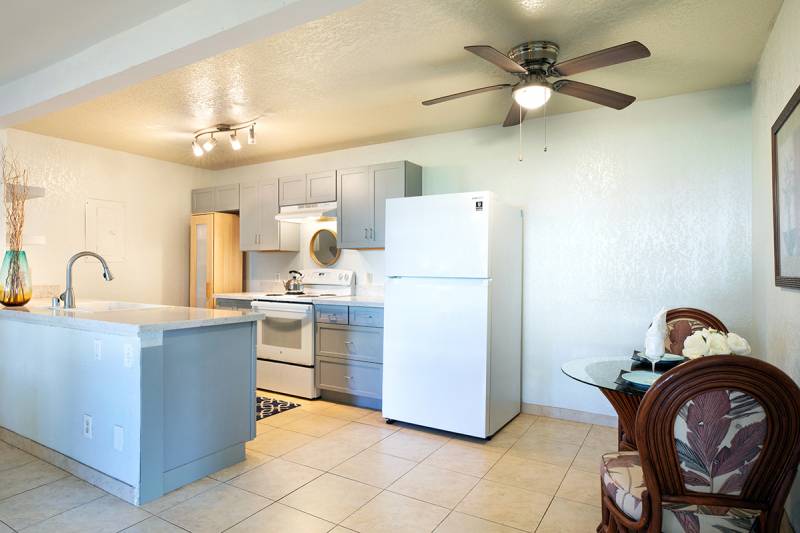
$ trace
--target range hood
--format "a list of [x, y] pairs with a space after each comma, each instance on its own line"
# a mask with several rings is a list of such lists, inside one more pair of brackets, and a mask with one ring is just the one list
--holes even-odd
[[283, 222], [301, 223], [315, 221], [326, 218], [331, 218], [336, 216], [337, 202], [326, 202], [324, 203], [307, 204], [281, 207], [279, 213], [275, 217], [276, 220]]

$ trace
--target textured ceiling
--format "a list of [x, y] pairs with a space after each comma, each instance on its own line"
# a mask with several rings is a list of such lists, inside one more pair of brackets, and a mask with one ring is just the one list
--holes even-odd
[[68, 1], [62, 0], [3, 0], [0, 5], [0, 85], [66, 58], [96, 43], [141, 23], [181, 4], [187, 0], [89, 0]]
[[[503, 51], [525, 40], [542, 39], [558, 42], [562, 60], [635, 39], [649, 46], [653, 57], [574, 76], [576, 80], [596, 84], [647, 99], [749, 82], [781, 0], [573, 0], [366, 0], [362, 4], [259, 42], [216, 56], [95, 100], [16, 126], [22, 129], [181, 163], [216, 169], [410, 137], [501, 123], [509, 107], [509, 92], [486, 93], [431, 107], [420, 106], [420, 100], [515, 79], [462, 49], [467, 44], [490, 44]], [[258, 115], [258, 144], [234, 153], [225, 141], [203, 158], [194, 158], [189, 147], [193, 131], [221, 122], [245, 121]], [[556, 94], [547, 109], [552, 114], [591, 108], [593, 104]]]

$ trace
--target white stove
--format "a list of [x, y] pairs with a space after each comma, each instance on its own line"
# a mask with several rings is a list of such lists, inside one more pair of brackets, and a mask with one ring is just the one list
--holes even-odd
[[267, 316], [259, 323], [257, 337], [257, 388], [308, 398], [317, 398], [319, 394], [315, 380], [314, 315], [312, 301], [316, 298], [354, 295], [355, 275], [353, 271], [332, 269], [302, 270], [303, 294], [268, 293], [252, 302], [252, 307]]

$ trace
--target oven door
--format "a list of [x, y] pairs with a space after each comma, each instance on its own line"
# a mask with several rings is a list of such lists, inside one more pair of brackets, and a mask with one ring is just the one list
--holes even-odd
[[313, 306], [309, 304], [297, 304], [273, 302], [253, 302], [253, 308], [265, 314], [266, 318], [259, 322], [257, 336], [257, 358], [306, 366], [314, 366]]

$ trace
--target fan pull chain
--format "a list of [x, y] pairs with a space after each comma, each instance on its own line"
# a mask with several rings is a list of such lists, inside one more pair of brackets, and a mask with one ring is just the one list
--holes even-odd
[[545, 102], [544, 107], [544, 112], [543, 110], [544, 116], [544, 147], [543, 151], [547, 153], [547, 102]]
[[519, 111], [519, 150], [518, 161], [521, 162], [523, 161], [522, 144], [522, 107], [518, 105]]

